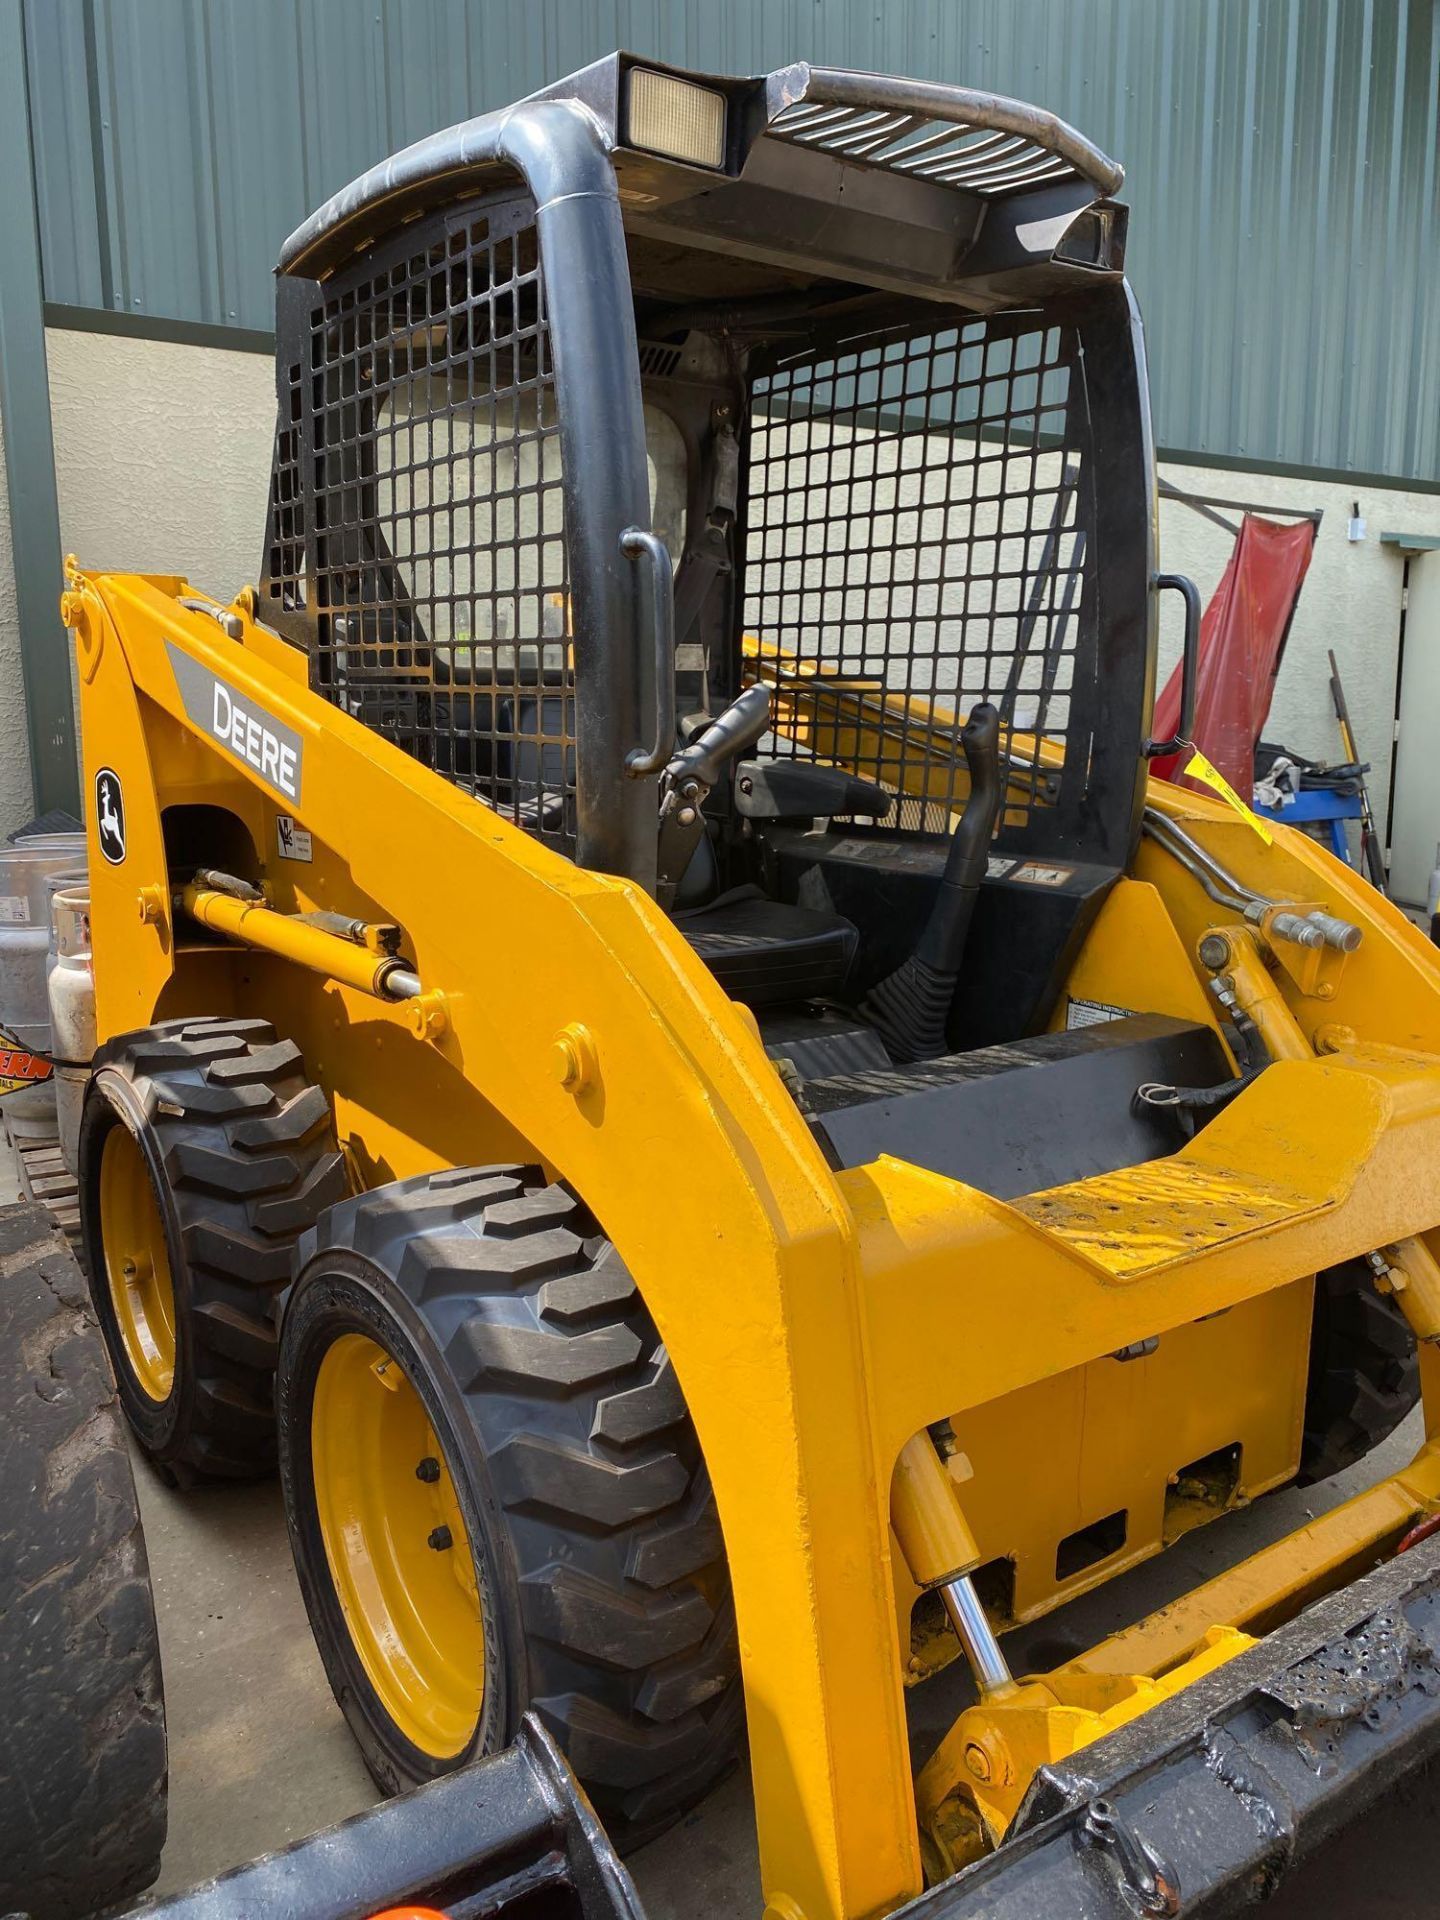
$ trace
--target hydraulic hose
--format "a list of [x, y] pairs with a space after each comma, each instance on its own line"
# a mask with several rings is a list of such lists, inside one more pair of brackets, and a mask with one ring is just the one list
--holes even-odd
[[1251, 918], [1273, 903], [1249, 888], [1220, 864], [1218, 860], [1170, 819], [1156, 810], [1146, 808], [1142, 829], [1196, 879], [1211, 900]]

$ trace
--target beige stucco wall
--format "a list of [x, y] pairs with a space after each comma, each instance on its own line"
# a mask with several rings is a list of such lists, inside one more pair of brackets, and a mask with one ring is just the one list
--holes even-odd
[[[225, 599], [256, 576], [263, 534], [274, 418], [272, 365], [266, 356], [79, 332], [49, 330], [47, 347], [62, 544], [89, 567], [184, 573], [197, 585]], [[0, 840], [32, 813], [7, 498], [0, 466], [0, 766]]]
[[11, 526], [3, 460], [3, 438], [0, 438], [0, 840], [32, 816], [32, 794], [25, 703], [19, 648], [19, 624], [12, 559]]
[[62, 541], [88, 567], [185, 573], [196, 585], [226, 600], [256, 575], [262, 544], [274, 422], [273, 365], [262, 355], [52, 329], [47, 342]]

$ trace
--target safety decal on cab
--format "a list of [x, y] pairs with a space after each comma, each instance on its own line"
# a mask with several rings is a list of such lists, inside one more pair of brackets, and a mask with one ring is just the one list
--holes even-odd
[[0, 1027], [0, 1098], [22, 1091], [51, 1079], [54, 1066], [47, 1057], [23, 1046], [14, 1035]]
[[118, 865], [124, 861], [126, 853], [125, 820], [122, 789], [118, 775], [110, 768], [101, 768], [95, 776], [95, 812], [100, 849], [107, 862]]

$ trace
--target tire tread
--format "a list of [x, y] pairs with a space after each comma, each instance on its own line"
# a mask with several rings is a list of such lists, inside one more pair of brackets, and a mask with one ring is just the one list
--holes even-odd
[[[188, 1272], [194, 1386], [184, 1414], [158, 1446], [141, 1436], [162, 1469], [181, 1482], [209, 1476], [231, 1479], [267, 1474], [275, 1464], [273, 1381], [278, 1352], [275, 1330], [275, 1299], [295, 1276], [299, 1236], [348, 1192], [349, 1179], [322, 1089], [306, 1082], [299, 1049], [263, 1019], [186, 1017], [113, 1038], [95, 1055], [93, 1101], [106, 1078], [122, 1082], [127, 1103], [146, 1118], [164, 1175]], [[93, 1288], [104, 1287], [97, 1202], [82, 1176], [82, 1219]], [[124, 1378], [125, 1360], [111, 1336], [112, 1359]]]
[[513, 1552], [525, 1630], [529, 1699], [557, 1736], [619, 1845], [634, 1846], [672, 1822], [734, 1764], [743, 1734], [738, 1650], [715, 1499], [673, 1368], [628, 1270], [576, 1196], [532, 1166], [455, 1170], [395, 1184], [334, 1207], [306, 1239], [302, 1289], [323, 1249], [361, 1255], [395, 1283], [428, 1325], [474, 1424]]
[[1418, 1401], [1419, 1379], [1414, 1337], [1394, 1296], [1379, 1293], [1366, 1263], [1356, 1259], [1317, 1274], [1311, 1356], [1304, 1424], [1300, 1480], [1305, 1485], [1325, 1480], [1357, 1462], [1398, 1426]]
[[157, 1877], [166, 1829], [166, 1742], [158, 1642], [143, 1538], [121, 1412], [82, 1276], [56, 1225], [42, 1207], [0, 1207], [0, 1372], [6, 1416], [0, 1427], [0, 1793], [0, 1909], [24, 1911], [37, 1920], [71, 1920], [137, 1894]]

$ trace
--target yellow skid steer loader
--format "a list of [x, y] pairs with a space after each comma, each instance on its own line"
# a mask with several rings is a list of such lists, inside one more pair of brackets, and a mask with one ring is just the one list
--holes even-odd
[[[1047, 112], [962, 88], [797, 65], [755, 80], [695, 76], [617, 54], [510, 108], [429, 138], [361, 177], [291, 236], [279, 261], [275, 464], [260, 581], [223, 605], [176, 578], [68, 571], [90, 789], [97, 1051], [78, 1147], [94, 1300], [138, 1440], [179, 1484], [280, 1470], [299, 1580], [335, 1695], [392, 1807], [175, 1904], [178, 1914], [358, 1914], [422, 1893], [457, 1912], [632, 1912], [623, 1874], [554, 1755], [561, 1750], [611, 1838], [631, 1847], [695, 1804], [749, 1743], [768, 1920], [1219, 1912], [1250, 1897], [1440, 1745], [1439, 1453], [1430, 1439], [1405, 1470], [1050, 1673], [1011, 1674], [1004, 1637], [1260, 1493], [1353, 1463], [1422, 1398], [1440, 1422], [1440, 968], [1422, 935], [1343, 863], [1241, 808], [1146, 778], [1189, 731], [1199, 623], [1194, 585], [1160, 571], [1143, 331], [1126, 280], [1122, 168]], [[973, 1701], [913, 1776], [905, 1694], [956, 1657], [969, 1663]], [[1149, 738], [1162, 593], [1185, 606], [1186, 703], [1178, 740]], [[490, 1892], [462, 1885], [457, 1820]]]

